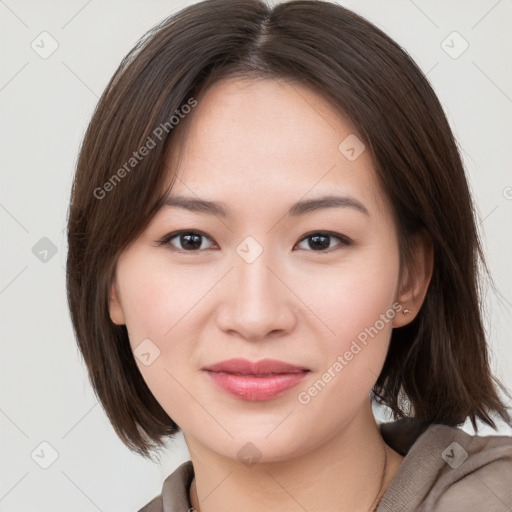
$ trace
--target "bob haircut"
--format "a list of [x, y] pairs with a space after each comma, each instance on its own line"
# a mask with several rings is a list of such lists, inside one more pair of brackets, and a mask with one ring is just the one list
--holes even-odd
[[393, 330], [386, 360], [371, 394], [376, 401], [390, 408], [394, 418], [417, 418], [423, 422], [458, 426], [470, 418], [475, 431], [477, 418], [496, 429], [491, 412], [511, 423], [508, 409], [500, 399], [496, 385], [507, 391], [491, 371], [482, 314], [479, 263], [490, 278], [475, 223], [475, 211], [457, 146], [442, 107], [423, 72], [397, 43], [367, 20], [340, 5], [326, 1], [293, 0], [270, 7], [260, 0], [206, 0], [186, 7], [150, 30], [124, 58], [99, 100], [81, 145], [71, 196], [68, 222], [67, 291], [74, 332], [95, 392], [119, 437], [133, 451], [148, 458], [181, 429], [159, 405], [140, 374], [130, 347], [126, 326], [113, 324], [109, 315], [109, 294], [119, 255], [144, 229], [159, 209], [176, 176], [164, 165], [178, 133], [170, 119], [178, 119], [180, 129], [185, 129], [190, 108], [213, 83], [223, 78], [282, 79], [314, 89], [354, 124], [370, 155], [381, 186], [392, 207], [399, 239], [400, 273], [410, 264], [417, 236], [429, 237], [434, 253], [433, 273], [423, 305], [412, 323]]

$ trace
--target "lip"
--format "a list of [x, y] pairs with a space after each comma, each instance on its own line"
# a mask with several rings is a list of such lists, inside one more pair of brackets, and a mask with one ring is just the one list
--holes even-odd
[[215, 372], [238, 373], [245, 375], [257, 375], [290, 373], [309, 370], [307, 367], [293, 365], [282, 361], [267, 358], [256, 362], [252, 362], [246, 359], [240, 358], [226, 360], [212, 365], [205, 366], [201, 369]]
[[264, 359], [257, 362], [253, 362], [238, 358], [224, 361], [211, 365], [202, 368], [213, 382], [223, 390], [228, 393], [239, 398], [250, 401], [260, 401], [269, 400], [281, 395], [287, 390], [295, 386], [304, 379], [310, 370], [302, 366], [298, 366], [272, 359]]

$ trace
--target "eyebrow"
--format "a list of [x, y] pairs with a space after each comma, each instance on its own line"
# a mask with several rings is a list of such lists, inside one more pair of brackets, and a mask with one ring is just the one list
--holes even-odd
[[[355, 198], [347, 196], [326, 195], [317, 198], [299, 201], [291, 206], [286, 215], [293, 217], [301, 216], [313, 212], [333, 208], [351, 208], [362, 213], [367, 216], [371, 215], [365, 206]], [[168, 196], [164, 202], [164, 206], [182, 208], [194, 212], [219, 216], [225, 218], [230, 218], [229, 211], [224, 202], [210, 201], [191, 197], [181, 196]]]

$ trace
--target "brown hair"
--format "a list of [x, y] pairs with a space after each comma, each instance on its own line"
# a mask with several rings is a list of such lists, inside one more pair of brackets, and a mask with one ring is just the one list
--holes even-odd
[[[176, 132], [169, 120], [180, 113], [214, 82], [226, 77], [282, 78], [316, 89], [352, 121], [372, 158], [377, 175], [392, 206], [398, 232], [401, 270], [410, 262], [415, 235], [422, 233], [431, 239], [434, 250], [434, 272], [422, 308], [412, 323], [393, 331], [387, 358], [373, 390], [374, 399], [390, 407], [395, 418], [413, 416], [427, 422], [458, 426], [469, 417], [476, 430], [476, 417], [496, 429], [490, 413], [495, 412], [508, 423], [512, 420], [494, 385], [504, 386], [491, 373], [481, 311], [479, 263], [488, 273], [475, 224], [474, 208], [457, 146], [439, 101], [424, 74], [400, 46], [371, 23], [342, 6], [326, 1], [295, 0], [269, 7], [260, 0], [208, 0], [188, 6], [149, 31], [124, 58], [101, 97], [89, 125], [79, 155], [69, 211], [67, 275], [68, 300], [76, 337], [95, 391], [120, 439], [132, 450], [147, 457], [180, 429], [151, 394], [135, 363], [125, 326], [114, 325], [109, 316], [109, 292], [119, 254], [139, 235], [160, 207], [169, 173], [164, 164]], [[150, 145], [150, 138], [155, 144], [142, 158], [137, 149]], [[412, 411], [402, 410], [403, 396], [411, 403]]]

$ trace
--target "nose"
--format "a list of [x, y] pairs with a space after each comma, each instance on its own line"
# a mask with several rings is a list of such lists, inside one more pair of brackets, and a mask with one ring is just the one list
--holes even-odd
[[278, 264], [266, 256], [266, 250], [250, 264], [236, 254], [234, 260], [234, 267], [222, 284], [220, 305], [217, 317], [218, 328], [231, 335], [236, 335], [250, 341], [257, 341], [272, 337], [277, 337], [285, 335], [293, 330], [297, 320], [297, 299], [290, 288], [283, 265]]

